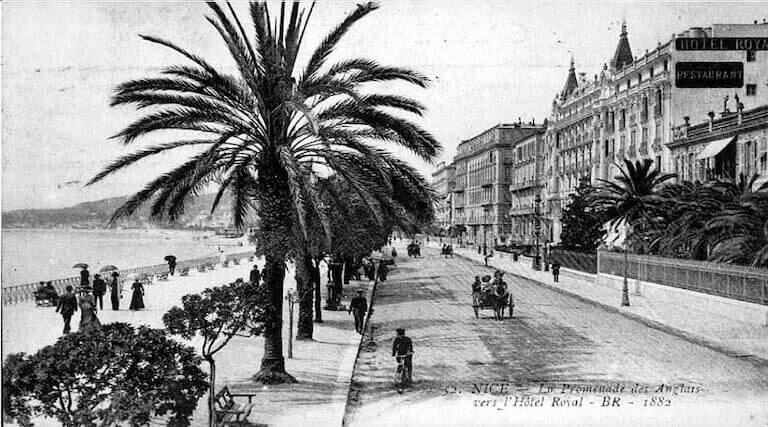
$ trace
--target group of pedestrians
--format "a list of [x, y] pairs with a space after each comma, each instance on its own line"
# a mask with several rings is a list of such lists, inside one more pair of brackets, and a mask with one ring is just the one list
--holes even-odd
[[[109, 288], [112, 311], [120, 310], [120, 301], [122, 297], [122, 285], [117, 271], [112, 271], [108, 282], [99, 274], [94, 274], [92, 280], [87, 267], [82, 267], [80, 274], [80, 283], [77, 289], [78, 297], [72, 285], [67, 286], [63, 295], [57, 297], [56, 312], [62, 315], [64, 323], [63, 334], [71, 333], [71, 318], [78, 309], [81, 313], [81, 318], [79, 326], [80, 331], [102, 327], [96, 312], [104, 309], [104, 298]], [[135, 311], [145, 308], [143, 298], [145, 293], [143, 285], [137, 278], [132, 285], [132, 296], [129, 309]]]

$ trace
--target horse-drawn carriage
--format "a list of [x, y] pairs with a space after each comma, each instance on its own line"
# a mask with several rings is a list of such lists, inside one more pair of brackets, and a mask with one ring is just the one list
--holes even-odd
[[417, 258], [421, 256], [421, 248], [420, 244], [414, 241], [410, 243], [407, 247], [407, 253], [409, 257], [412, 257]]
[[446, 257], [453, 257], [453, 249], [452, 245], [443, 245], [441, 249], [441, 255], [445, 256]]
[[509, 318], [513, 317], [514, 300], [508, 290], [507, 284], [502, 280], [503, 273], [496, 272], [494, 281], [490, 283], [491, 277], [486, 275], [482, 279], [483, 284], [480, 290], [473, 292], [472, 299], [472, 305], [476, 318], [479, 318], [479, 310], [494, 310], [494, 320], [502, 320], [504, 316], [504, 311], [509, 307]]
[[36, 306], [58, 306], [59, 297], [55, 289], [51, 287], [41, 287], [34, 292], [34, 297]]

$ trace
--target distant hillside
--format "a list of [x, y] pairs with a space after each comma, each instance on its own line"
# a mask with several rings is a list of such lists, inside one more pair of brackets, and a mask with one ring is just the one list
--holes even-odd
[[[81, 203], [72, 207], [53, 209], [42, 209], [16, 210], [2, 213], [2, 227], [7, 228], [17, 228], [22, 227], [29, 228], [72, 227], [91, 228], [104, 227], [114, 211], [127, 201], [129, 197], [114, 197], [91, 202]], [[121, 221], [119, 225], [126, 227], [138, 227], [155, 226], [176, 228], [190, 226], [194, 223], [199, 226], [215, 226], [228, 225], [228, 207], [231, 199], [225, 195], [222, 199], [214, 215], [209, 218], [200, 218], [210, 213], [215, 194], [198, 196], [188, 207], [185, 215], [178, 223], [160, 222], [152, 222], [149, 218], [149, 206], [144, 206], [129, 219]]]

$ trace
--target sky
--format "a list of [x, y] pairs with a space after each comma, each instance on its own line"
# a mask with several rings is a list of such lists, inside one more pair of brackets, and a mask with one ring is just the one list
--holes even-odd
[[[140, 116], [132, 107], [109, 107], [109, 98], [115, 86], [127, 80], [155, 75], [161, 67], [184, 62], [172, 51], [140, 39], [138, 33], [168, 38], [227, 70], [233, 67], [222, 42], [204, 16], [211, 14], [203, 2], [25, 2], [4, 0], [1, 5], [2, 210], [63, 207], [107, 197], [127, 195], [184, 160], [190, 153], [182, 150], [145, 161], [90, 187], [82, 185], [116, 157], [173, 136], [166, 134], [125, 146], [110, 137]], [[632, 53], [638, 55], [692, 26], [704, 27], [717, 23], [747, 23], [768, 18], [768, 9], [762, 3], [552, 2], [396, 0], [381, 2], [382, 7], [358, 23], [340, 44], [332, 60], [363, 56], [385, 64], [412, 67], [433, 79], [430, 89], [393, 89], [423, 102], [429, 110], [419, 123], [444, 145], [439, 160], [450, 162], [459, 143], [499, 123], [536, 119], [537, 124], [549, 115], [553, 96], [564, 84], [572, 54], [578, 71], [593, 77], [612, 56], [618, 40], [622, 18], [626, 19]], [[306, 59], [325, 33], [356, 7], [353, 1], [319, 1], [310, 23], [299, 62]], [[435, 167], [408, 155], [407, 159], [427, 176]], [[242, 20], [248, 21], [244, 2], [235, 2]]]

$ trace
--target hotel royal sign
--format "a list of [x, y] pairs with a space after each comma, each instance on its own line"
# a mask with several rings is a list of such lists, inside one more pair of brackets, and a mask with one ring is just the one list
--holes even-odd
[[744, 67], [742, 62], [677, 62], [675, 68], [675, 74], [676, 86], [679, 88], [739, 88], [743, 86], [744, 78]]
[[[744, 83], [744, 62], [676, 62], [675, 67], [675, 80], [677, 88], [742, 88]], [[714, 38], [679, 38], [675, 40], [675, 49], [681, 51], [726, 51], [768, 50], [768, 37], [739, 37], [727, 38], [718, 37]]]

